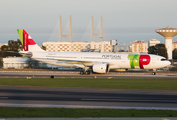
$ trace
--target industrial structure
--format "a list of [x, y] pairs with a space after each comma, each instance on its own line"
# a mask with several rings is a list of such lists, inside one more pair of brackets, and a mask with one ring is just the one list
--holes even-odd
[[95, 32], [94, 34], [94, 27], [93, 16], [91, 16], [91, 25], [92, 23], [91, 28], [91, 43], [93, 40], [94, 35], [95, 36], [99, 36], [101, 38], [101, 42], [103, 42], [103, 20], [101, 15], [101, 19], [100, 30], [100, 33], [96, 34]]
[[166, 27], [168, 28], [157, 29], [156, 32], [165, 37], [165, 42], [166, 50], [167, 48], [168, 59], [172, 59], [172, 39], [176, 34], [177, 36], [177, 29], [176, 28]]
[[[103, 41], [103, 23], [102, 16], [101, 16], [100, 33], [96, 34], [95, 32], [94, 34], [94, 31], [93, 16], [91, 16], [91, 41], [85, 42], [73, 42], [72, 39], [72, 23], [71, 16], [70, 14], [69, 23], [70, 23], [69, 26], [70, 26], [69, 29], [69, 34], [67, 35], [63, 35], [62, 32], [62, 18], [63, 17], [59, 16], [60, 20], [59, 31], [60, 29], [59, 34], [59, 42], [43, 42], [43, 47], [44, 45], [46, 47], [46, 51], [56, 51], [61, 52], [59, 51], [74, 52], [81, 52], [82, 50], [87, 48], [87, 46], [90, 46], [90, 49], [96, 49], [102, 52], [112, 52], [112, 46], [111, 46], [109, 41]], [[98, 42], [93, 41], [93, 37], [95, 36], [99, 36], [101, 40], [102, 41]], [[66, 42], [62, 41], [63, 36], [64, 37], [68, 37], [70, 38], [70, 42]]]
[[63, 37], [67, 37], [71, 40], [69, 41], [72, 42], [72, 23], [71, 16], [70, 14], [69, 21], [70, 25], [69, 23], [70, 28], [69, 26], [70, 30], [69, 31], [69, 35], [63, 35], [62, 32], [62, 19], [61, 15], [59, 16], [60, 20], [60, 24], [59, 29], [60, 27], [59, 38], [59, 42], [61, 42], [61, 40]]

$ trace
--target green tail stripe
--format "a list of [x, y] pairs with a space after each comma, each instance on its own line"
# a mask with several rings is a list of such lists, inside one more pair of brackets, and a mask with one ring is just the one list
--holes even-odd
[[17, 29], [17, 31], [19, 35], [22, 45], [23, 45], [23, 29]]

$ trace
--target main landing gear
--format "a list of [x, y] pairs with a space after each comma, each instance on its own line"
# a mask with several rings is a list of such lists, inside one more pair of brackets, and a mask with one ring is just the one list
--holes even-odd
[[83, 71], [80, 71], [80, 74], [82, 75], [86, 74], [84, 75], [89, 75], [90, 73], [89, 68], [91, 67], [85, 67]]
[[156, 75], [156, 69], [153, 69], [153, 71], [152, 75]]
[[90, 73], [90, 71], [80, 71], [80, 74], [83, 75], [84, 74], [89, 75]]

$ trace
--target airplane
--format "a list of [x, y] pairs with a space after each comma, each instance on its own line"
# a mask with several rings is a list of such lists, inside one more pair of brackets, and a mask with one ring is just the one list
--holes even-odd
[[[81, 75], [86, 74], [86, 75], [90, 74], [90, 69], [95, 73], [108, 73], [110, 69], [120, 69], [118, 68], [127, 69], [153, 69], [162, 68], [167, 66], [171, 64], [171, 62], [169, 61], [164, 57], [158, 55], [148, 54], [139, 54], [119, 53], [93, 53], [87, 52], [89, 53], [77, 52], [50, 52], [42, 50], [30, 36], [24, 29], [17, 29], [17, 31], [21, 40], [22, 46], [23, 44], [24, 51], [19, 51], [19, 54], [23, 54], [30, 55], [32, 59], [45, 63], [57, 66], [70, 67], [74, 67], [83, 68], [84, 70], [79, 72]], [[153, 71], [153, 75], [157, 74]]]

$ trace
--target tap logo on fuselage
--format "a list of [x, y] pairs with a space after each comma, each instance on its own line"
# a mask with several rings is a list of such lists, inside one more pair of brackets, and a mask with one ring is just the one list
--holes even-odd
[[142, 69], [144, 69], [144, 66], [142, 65], [148, 65], [150, 63], [150, 59], [151, 59], [149, 55], [142, 55], [134, 54], [130, 54], [129, 53], [128, 58], [130, 61], [130, 66], [131, 68], [135, 68], [137, 66]]

